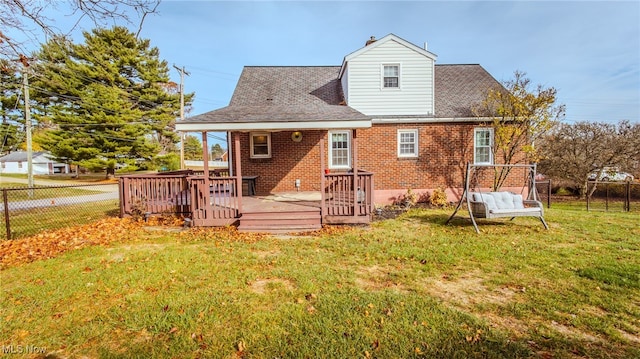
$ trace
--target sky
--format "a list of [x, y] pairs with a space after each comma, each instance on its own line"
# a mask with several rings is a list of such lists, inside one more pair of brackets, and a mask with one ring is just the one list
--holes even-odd
[[[415, 1], [411, 2], [391, 1], [179, 1], [163, 0], [158, 9], [158, 14], [147, 17], [140, 35], [160, 50], [160, 57], [169, 63], [172, 80], [179, 83], [181, 75], [172, 66], [184, 67], [189, 74], [185, 79], [185, 92], [196, 92], [190, 116], [224, 107], [228, 104], [243, 67], [250, 65], [341, 65], [344, 57], [362, 47], [371, 36], [382, 38], [390, 32], [422, 48], [427, 41], [429, 51], [438, 55], [437, 64], [480, 64], [499, 81], [511, 80], [515, 70], [525, 72], [533, 84], [557, 88], [559, 103], [567, 105], [565, 122], [592, 121], [616, 123], [623, 120], [640, 123], [640, 1], [492, 1]], [[72, 19], [58, 16], [59, 28], [64, 29]]]
[[[640, 2], [607, 1], [603, 2], [496, 1], [410, 2], [387, 1], [321, 2], [299, 1], [291, 2], [277, 1], [226, 2], [214, 1], [164, 1], [158, 9], [160, 14], [146, 18], [141, 36], [160, 49], [160, 57], [191, 72], [185, 79], [185, 91], [196, 93], [191, 116], [227, 106], [244, 65], [341, 65], [344, 56], [363, 47], [370, 35], [379, 38], [391, 33], [421, 47], [427, 42], [429, 50], [438, 56], [436, 64], [480, 64], [499, 81], [512, 80], [514, 71], [525, 71], [533, 84], [557, 88], [558, 102], [566, 105], [566, 122], [593, 121], [618, 123], [621, 119], [640, 123]], [[172, 79], [179, 81], [179, 72], [172, 69]]]

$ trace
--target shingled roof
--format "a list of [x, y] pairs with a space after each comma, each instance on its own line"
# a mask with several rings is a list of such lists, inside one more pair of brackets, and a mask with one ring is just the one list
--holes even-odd
[[[225, 124], [285, 123], [289, 122], [302, 123], [314, 123], [320, 128], [326, 123], [333, 121], [346, 122], [359, 122], [361, 127], [363, 121], [370, 121], [371, 117], [345, 105], [341, 84], [338, 77], [341, 66], [249, 66], [244, 68], [230, 102], [229, 106], [189, 118], [181, 122], [185, 124], [212, 123]], [[482, 102], [488, 89], [501, 85], [480, 65], [435, 65], [435, 119], [473, 118], [472, 107]]]
[[436, 118], [469, 118], [473, 117], [472, 108], [476, 105], [480, 104], [486, 97], [488, 89], [503, 89], [502, 85], [494, 78], [481, 66], [477, 64], [463, 65], [435, 65], [435, 112]]
[[369, 117], [344, 104], [341, 87], [338, 77], [340, 66], [308, 67], [310, 66], [262, 67], [249, 66], [244, 68], [233, 95], [229, 106], [189, 118], [183, 123], [196, 123], [200, 122], [215, 123], [300, 122], [315, 122], [320, 128], [322, 122], [333, 121], [371, 121]]

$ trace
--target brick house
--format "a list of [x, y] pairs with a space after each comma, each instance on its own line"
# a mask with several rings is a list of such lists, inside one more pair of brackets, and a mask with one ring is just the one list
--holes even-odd
[[492, 129], [483, 125], [488, 119], [474, 116], [472, 109], [484, 99], [487, 90], [501, 86], [481, 65], [436, 65], [436, 54], [390, 34], [378, 40], [370, 39], [365, 46], [345, 57], [341, 66], [246, 66], [241, 74], [229, 106], [189, 118], [177, 124], [177, 131], [227, 131], [230, 135], [230, 144], [238, 140], [242, 174], [257, 176], [256, 191], [257, 195], [293, 191], [321, 191], [322, 172], [343, 173], [356, 169], [371, 172], [375, 179], [373, 202], [380, 205], [391, 202], [410, 188], [419, 193], [429, 193], [436, 188], [446, 188], [452, 200], [459, 192], [466, 162], [491, 162]]
[[340, 66], [246, 66], [242, 72], [229, 105], [176, 123], [176, 131], [202, 133], [203, 149], [208, 149], [207, 132], [227, 132], [229, 171], [210, 171], [207, 150], [203, 151], [203, 170], [145, 175], [124, 176], [120, 178], [121, 215], [132, 215], [143, 204], [145, 213], [178, 213], [190, 218], [192, 224], [198, 226], [238, 225], [239, 230], [282, 231], [315, 229], [326, 223], [369, 223], [374, 205], [391, 203], [411, 189], [416, 193], [428, 195], [437, 188], [445, 189], [451, 201], [458, 200], [461, 196], [466, 163], [492, 164], [493, 133], [489, 118], [474, 117], [474, 107], [482, 103], [489, 89], [503, 87], [479, 65], [435, 65], [436, 55], [390, 33], [379, 40], [371, 39], [361, 48], [346, 56]]

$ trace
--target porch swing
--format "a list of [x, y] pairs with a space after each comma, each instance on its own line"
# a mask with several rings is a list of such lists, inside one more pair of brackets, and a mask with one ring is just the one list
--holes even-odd
[[[464, 201], [466, 203], [471, 221], [477, 233], [481, 233], [476, 222], [476, 218], [484, 218], [488, 219], [499, 218], [511, 218], [528, 216], [531, 217], [537, 217], [542, 223], [547, 230], [549, 228], [543, 216], [544, 212], [542, 203], [537, 198], [537, 194], [535, 182], [536, 172], [536, 164], [527, 165], [519, 164], [500, 165], [496, 164], [475, 164], [467, 163], [464, 185], [464, 191], [456, 208], [445, 224], [448, 224], [455, 216], [461, 208]], [[479, 184], [479, 174], [483, 168], [491, 168], [509, 171], [514, 168], [524, 168], [527, 172], [527, 178], [523, 186], [520, 194], [506, 191], [497, 191], [483, 192]], [[525, 200], [523, 196], [523, 192], [528, 185], [528, 193]]]

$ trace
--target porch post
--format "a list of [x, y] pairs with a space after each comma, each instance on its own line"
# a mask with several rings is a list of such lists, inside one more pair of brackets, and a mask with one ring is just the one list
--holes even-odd
[[238, 211], [239, 216], [242, 212], [242, 179], [241, 164], [240, 141], [240, 137], [238, 132], [233, 133], [234, 143], [234, 159], [236, 182], [236, 192]]
[[[357, 130], [353, 128], [352, 132], [353, 160], [353, 189], [352, 193], [353, 197], [353, 215], [354, 217], [359, 215], [359, 206], [357, 202], [358, 198], [358, 182], [357, 184], [358, 178], [358, 151]], [[357, 207], [358, 211], [355, 211]]]
[[321, 170], [320, 168], [321, 178], [320, 184], [321, 200], [321, 215], [323, 216], [327, 213], [326, 209], [325, 196], [325, 184], [326, 176], [324, 172], [326, 167], [325, 166], [325, 159], [324, 155], [325, 153], [324, 138], [321, 138], [320, 143], [320, 164]]
[[205, 182], [208, 182], [209, 174], [208, 154], [208, 150], [207, 133], [205, 130], [202, 134], [203, 159], [203, 166], [205, 178]]
[[211, 194], [209, 172], [208, 149], [207, 132], [203, 130], [202, 134], [203, 158], [204, 182], [204, 188], [203, 193], [205, 200], [205, 215], [207, 221], [212, 219], [213, 210], [211, 202]]

